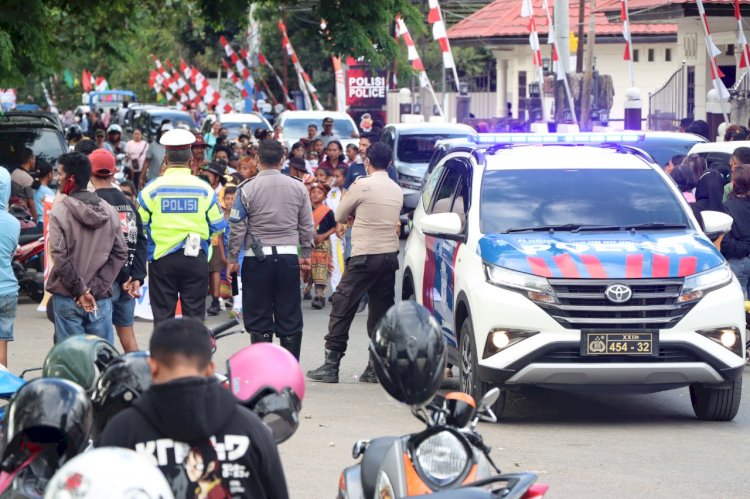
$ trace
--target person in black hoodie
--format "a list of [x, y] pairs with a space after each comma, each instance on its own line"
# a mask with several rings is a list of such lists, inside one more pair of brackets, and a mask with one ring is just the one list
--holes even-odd
[[737, 165], [732, 172], [733, 189], [724, 205], [727, 213], [733, 218], [731, 230], [723, 238], [721, 244], [721, 251], [741, 285], [746, 301], [748, 297], [748, 283], [750, 279], [750, 165]]
[[214, 366], [211, 360], [211, 345], [209, 331], [195, 319], [169, 319], [159, 324], [151, 337], [149, 363], [154, 384], [128, 408], [115, 416], [106, 426], [96, 443], [98, 447], [113, 446], [129, 448], [153, 458], [169, 482], [176, 498], [264, 498], [286, 499], [288, 495], [284, 474], [276, 446], [270, 431], [253, 412], [239, 404], [230, 391], [222, 387], [214, 377]]
[[705, 159], [697, 154], [690, 154], [682, 164], [687, 165], [693, 172], [693, 176], [697, 181], [695, 189], [696, 208], [701, 211], [709, 210], [714, 211], [723, 211], [724, 176], [717, 169], [709, 168]]
[[143, 230], [141, 218], [135, 206], [127, 199], [122, 191], [113, 184], [114, 176], [117, 171], [115, 158], [112, 153], [104, 149], [96, 149], [88, 156], [92, 166], [91, 182], [96, 190], [97, 195], [111, 205], [117, 213], [128, 250], [128, 258], [119, 273], [112, 287], [112, 320], [118, 337], [125, 352], [139, 351], [133, 327], [135, 314], [135, 299], [140, 297], [140, 288], [146, 277], [147, 240]]

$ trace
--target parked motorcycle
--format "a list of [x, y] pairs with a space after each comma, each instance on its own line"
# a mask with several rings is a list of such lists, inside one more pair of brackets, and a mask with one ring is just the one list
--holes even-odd
[[490, 450], [477, 430], [477, 424], [480, 419], [497, 422], [491, 408], [501, 392], [496, 388], [487, 392], [475, 410], [473, 398], [463, 392], [453, 392], [437, 397], [427, 407], [412, 407], [412, 414], [428, 426], [424, 431], [397, 437], [381, 437], [371, 440], [360, 440], [354, 446], [352, 453], [354, 459], [362, 458], [360, 463], [344, 470], [340, 479], [338, 499], [357, 499], [419, 497], [441, 491], [446, 491], [433, 497], [520, 498], [529, 499], [543, 496], [547, 489], [546, 485], [536, 483], [537, 476], [532, 473], [502, 474], [490, 456]]
[[39, 237], [34, 240], [18, 247], [12, 263], [14, 274], [19, 284], [20, 291], [29, 296], [33, 300], [38, 303], [43, 299], [44, 293], [44, 237]]
[[[444, 395], [436, 395], [442, 382], [446, 358], [445, 347], [440, 327], [428, 310], [412, 301], [404, 301], [392, 306], [377, 326], [370, 344], [370, 364], [381, 386], [398, 401], [411, 407], [412, 414], [428, 426], [423, 431], [402, 436], [391, 436], [359, 441], [353, 447], [352, 455], [354, 459], [362, 458], [359, 463], [344, 470], [340, 476], [338, 499], [393, 499], [419, 496], [447, 491], [442, 497], [496, 497], [524, 499], [543, 496], [547, 489], [545, 485], [536, 485], [536, 475], [532, 473], [503, 475], [490, 456], [491, 448], [485, 444], [476, 427], [480, 419], [496, 422], [497, 418], [491, 409], [501, 394], [497, 387], [488, 391], [478, 405], [470, 395], [462, 392], [451, 392]], [[467, 495], [473, 491], [484, 495]]]

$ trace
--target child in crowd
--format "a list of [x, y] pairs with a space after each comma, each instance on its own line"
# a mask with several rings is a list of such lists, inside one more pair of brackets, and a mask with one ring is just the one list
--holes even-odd
[[43, 201], [46, 196], [54, 198], [55, 193], [49, 186], [53, 179], [54, 174], [52, 166], [44, 159], [38, 158], [35, 164], [36, 176], [40, 186], [35, 190], [34, 199], [37, 215], [37, 223], [41, 226], [44, 218]]
[[[337, 236], [334, 232], [330, 237], [331, 250], [332, 256], [332, 269], [330, 279], [330, 285], [331, 295], [328, 302], [332, 301], [332, 298], [340, 281], [345, 267], [344, 254], [344, 241]], [[343, 194], [342, 187], [344, 184], [347, 168], [342, 166], [335, 169], [331, 180], [331, 188], [326, 199], [325, 204], [334, 212], [339, 204]]]
[[324, 184], [329, 187], [331, 186], [332, 177], [333, 173], [331, 169], [323, 166], [319, 166], [315, 173], [315, 178], [318, 183]]
[[303, 273], [303, 279], [306, 283], [304, 298], [310, 300], [310, 289], [314, 284], [315, 290], [315, 297], [312, 302], [312, 309], [322, 309], [325, 305], [325, 293], [331, 272], [332, 262], [330, 236], [335, 232], [336, 224], [334, 213], [325, 203], [329, 188], [326, 184], [313, 183], [310, 188], [310, 198], [313, 211], [313, 220], [316, 234], [314, 247], [311, 256], [311, 270]]
[[350, 165], [362, 162], [361, 158], [359, 154], [359, 150], [358, 145], [354, 144], [348, 144], [346, 148], [346, 164]]
[[307, 152], [305, 156], [306, 161], [306, 165], [308, 173], [313, 173], [317, 169], [319, 161], [317, 153], [311, 150], [312, 151]]

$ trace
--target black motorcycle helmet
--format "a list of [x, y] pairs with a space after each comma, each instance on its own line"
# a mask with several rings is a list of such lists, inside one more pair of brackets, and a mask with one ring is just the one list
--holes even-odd
[[413, 301], [403, 301], [391, 307], [378, 324], [369, 346], [371, 364], [380, 383], [387, 392], [400, 402], [410, 405], [421, 405], [430, 401], [438, 390], [443, 380], [446, 359], [445, 346], [440, 327], [427, 309]]
[[146, 352], [134, 352], [124, 354], [111, 362], [102, 373], [97, 381], [92, 397], [94, 413], [94, 433], [99, 435], [109, 420], [122, 410], [131, 406], [134, 400], [152, 385], [151, 372], [147, 360], [149, 356]]
[[70, 381], [58, 378], [37, 378], [24, 385], [18, 390], [9, 403], [2, 425], [2, 437], [0, 441], [2, 448], [2, 462], [0, 468], [5, 471], [14, 470], [28, 457], [29, 449], [35, 446], [44, 447], [47, 461], [57, 461], [51, 465], [60, 465], [80, 452], [88, 445], [92, 426], [92, 406], [83, 389], [78, 385]]
[[74, 124], [67, 129], [65, 137], [67, 141], [75, 140], [76, 141], [80, 140], [83, 136], [82, 130], [80, 126]]

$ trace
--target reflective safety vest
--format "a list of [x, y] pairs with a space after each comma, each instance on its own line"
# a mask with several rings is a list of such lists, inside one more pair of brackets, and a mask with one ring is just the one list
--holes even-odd
[[148, 183], [138, 195], [139, 211], [148, 240], [148, 260], [153, 261], [177, 251], [181, 251], [189, 234], [198, 234], [201, 239], [201, 246], [205, 253], [209, 255], [209, 243], [211, 235], [225, 230], [227, 223], [219, 206], [216, 194], [208, 183], [192, 175], [189, 168], [173, 167], [167, 169], [164, 174]]

